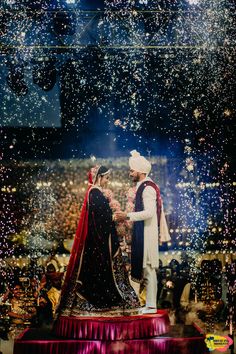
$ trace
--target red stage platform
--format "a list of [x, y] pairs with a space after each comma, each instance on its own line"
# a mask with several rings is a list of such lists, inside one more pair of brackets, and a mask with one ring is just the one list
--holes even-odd
[[168, 332], [169, 326], [169, 319], [167, 311], [163, 310], [158, 310], [157, 314], [129, 316], [109, 317], [71, 317], [61, 316], [57, 321], [54, 328], [56, 336], [71, 339], [75, 339], [98, 340], [103, 341], [126, 340], [145, 338], [149, 338], [161, 335]]
[[204, 337], [192, 326], [184, 326], [178, 325], [176, 326], [171, 326], [168, 334], [148, 339], [146, 338], [140, 339], [107, 341], [91, 340], [68, 340], [57, 338], [49, 331], [37, 329], [29, 329], [22, 334], [15, 342], [14, 349], [14, 354], [108, 354], [112, 353], [121, 354], [157, 354], [205, 354], [209, 353], [204, 341]]

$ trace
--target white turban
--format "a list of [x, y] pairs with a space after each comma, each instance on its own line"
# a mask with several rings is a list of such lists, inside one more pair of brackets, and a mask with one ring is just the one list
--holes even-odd
[[151, 163], [144, 157], [140, 155], [140, 153], [135, 150], [133, 150], [129, 153], [131, 153], [131, 157], [129, 159], [129, 163], [130, 169], [131, 169], [137, 172], [148, 174], [151, 170]]

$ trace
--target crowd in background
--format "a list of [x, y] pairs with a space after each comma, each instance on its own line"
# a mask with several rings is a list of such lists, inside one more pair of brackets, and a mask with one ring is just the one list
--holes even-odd
[[[8, 183], [10, 187], [3, 185], [4, 195], [4, 215], [0, 215], [0, 220], [5, 223], [4, 235], [6, 247], [6, 258], [9, 249], [13, 248], [12, 253], [16, 256], [27, 254], [33, 254], [45, 250], [49, 252], [56, 247], [62, 248], [63, 241], [74, 237], [84, 196], [87, 188], [88, 182], [87, 172], [92, 165], [102, 162], [88, 159], [83, 160], [34, 162], [18, 164], [9, 168], [8, 175]], [[171, 235], [170, 249], [186, 249], [189, 245], [201, 252], [205, 250], [233, 250], [235, 246], [234, 236], [228, 224], [226, 231], [220, 207], [221, 195], [224, 191], [219, 183], [208, 183], [196, 175], [191, 176], [191, 182], [188, 183], [188, 173], [180, 161], [168, 158], [154, 157], [152, 161], [153, 165], [151, 177], [160, 186], [165, 212]], [[113, 170], [109, 187], [112, 191], [115, 199], [119, 201], [122, 210], [126, 210], [128, 190], [133, 187], [128, 175], [127, 158], [101, 161]], [[165, 250], [162, 244], [160, 250]]]

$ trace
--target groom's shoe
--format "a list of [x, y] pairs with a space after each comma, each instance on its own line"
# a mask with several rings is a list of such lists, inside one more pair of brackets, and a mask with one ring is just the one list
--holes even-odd
[[142, 314], [156, 314], [157, 313], [157, 309], [155, 308], [148, 307], [144, 307], [142, 311]]

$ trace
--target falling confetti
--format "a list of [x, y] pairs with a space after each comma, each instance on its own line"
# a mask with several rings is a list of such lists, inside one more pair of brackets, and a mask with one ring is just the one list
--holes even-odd
[[[26, 248], [25, 239], [28, 238], [28, 245], [32, 252], [39, 252], [43, 245], [50, 248], [53, 242], [73, 237], [83, 194], [86, 189], [85, 178], [81, 171], [97, 160], [101, 152], [107, 152], [124, 175], [126, 160], [121, 161], [114, 159], [115, 154], [125, 156], [132, 145], [146, 153], [153, 161], [153, 176], [161, 185], [171, 230], [172, 242], [169, 246], [172, 250], [186, 252], [191, 260], [192, 274], [196, 273], [200, 253], [235, 252], [235, 183], [233, 150], [235, 150], [236, 52], [235, 4], [229, 0], [147, 1], [121, 0], [111, 1], [105, 0], [98, 11], [91, 5], [87, 8], [79, 1], [52, 2], [46, 1], [32, 3], [5, 0], [1, 6], [0, 19], [0, 64], [2, 76], [0, 83], [0, 127], [45, 128], [41, 135], [35, 130], [19, 138], [1, 129], [0, 134], [2, 150], [10, 157], [11, 167], [19, 178], [17, 182], [9, 181], [6, 163], [1, 167], [2, 191], [1, 202], [4, 207], [4, 215], [1, 210], [2, 242], [6, 246], [11, 233]], [[68, 161], [57, 161], [53, 168], [48, 161], [43, 167], [41, 162], [29, 162], [29, 166], [21, 167], [15, 162], [30, 155], [32, 159], [51, 157], [51, 146], [62, 157], [85, 158], [74, 170]], [[124, 207], [127, 186], [118, 169], [113, 181], [118, 182], [116, 196]], [[15, 202], [20, 211], [16, 222], [14, 211]], [[161, 162], [157, 156], [168, 156], [167, 160]], [[49, 172], [41, 179], [45, 165]], [[57, 128], [62, 128], [64, 136], [60, 137]], [[103, 132], [106, 139], [99, 139]], [[80, 139], [72, 139], [77, 133]]]

